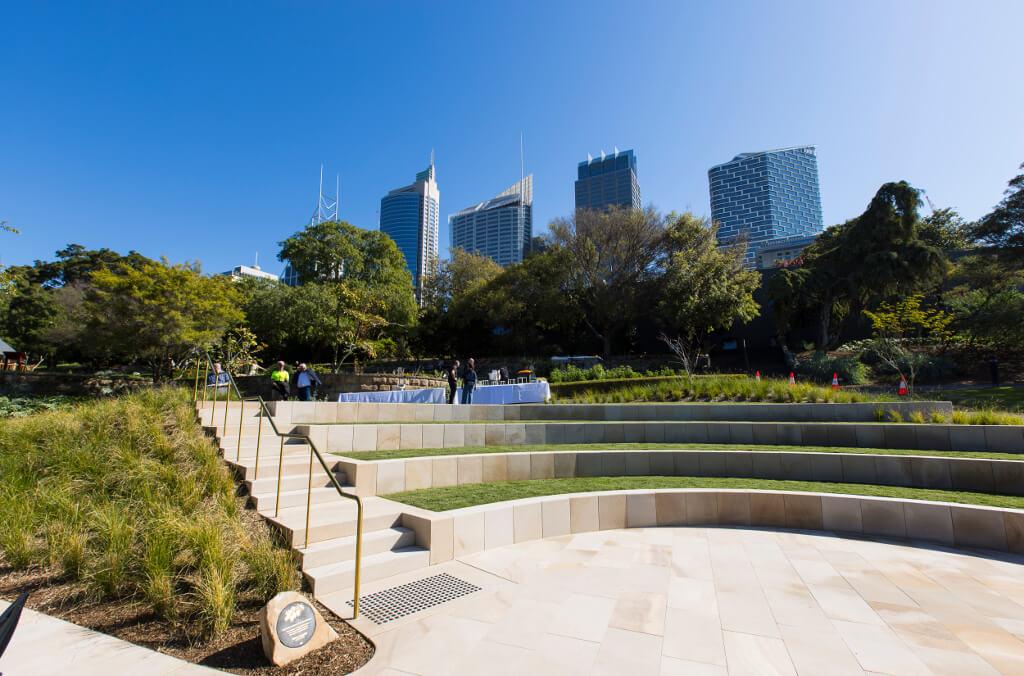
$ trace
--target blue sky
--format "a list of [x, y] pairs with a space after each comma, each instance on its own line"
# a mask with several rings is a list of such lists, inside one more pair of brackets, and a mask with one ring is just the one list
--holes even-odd
[[535, 231], [572, 210], [575, 165], [589, 153], [635, 148], [643, 199], [663, 210], [709, 211], [706, 169], [741, 152], [805, 144], [817, 144], [825, 221], [828, 225], [859, 214], [881, 182], [905, 179], [926, 190], [937, 206], [954, 206], [971, 219], [988, 212], [1024, 159], [1024, 88], [1020, 83], [1019, 29], [1024, 23], [1024, 2], [877, 2], [464, 2], [116, 2], [2, 2], [0, 6], [0, 218], [23, 231], [18, 237], [0, 233], [0, 263], [14, 265], [49, 256], [69, 242], [201, 262], [209, 272], [252, 261], [257, 250], [264, 268], [278, 272], [277, 243], [306, 224], [314, 206], [321, 161], [330, 180], [341, 174], [341, 216], [359, 227], [377, 228], [379, 200], [389, 189], [411, 182], [435, 148], [441, 197], [441, 245], [449, 245], [446, 215], [493, 195], [519, 179], [519, 131], [525, 134], [526, 168], [535, 175]]

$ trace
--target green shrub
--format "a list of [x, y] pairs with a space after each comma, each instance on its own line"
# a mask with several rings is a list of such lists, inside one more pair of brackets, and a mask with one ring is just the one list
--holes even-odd
[[908, 416], [908, 422], [916, 424], [923, 424], [926, 422], [925, 417], [923, 412], [918, 410], [910, 412]]
[[930, 419], [931, 423], [936, 424], [944, 424], [948, 422], [947, 417], [942, 413], [938, 411], [931, 411], [930, 415]]
[[274, 546], [268, 536], [253, 539], [248, 546], [243, 549], [241, 556], [247, 570], [244, 581], [248, 588], [252, 589], [260, 600], [265, 602], [280, 592], [297, 588], [299, 580], [296, 565], [291, 552]]
[[903, 415], [899, 410], [895, 409], [890, 409], [888, 413], [888, 417], [890, 422], [895, 423], [903, 423], [904, 419]]
[[201, 636], [213, 636], [223, 633], [230, 626], [234, 616], [236, 605], [235, 581], [231, 572], [215, 567], [205, 567], [200, 571], [192, 596], [190, 619], [191, 631]]
[[814, 352], [808, 357], [799, 359], [794, 371], [802, 378], [821, 384], [831, 384], [834, 373], [838, 375], [841, 385], [861, 385], [868, 382], [868, 368], [856, 356], [846, 355], [838, 355], [830, 356], [821, 352]]

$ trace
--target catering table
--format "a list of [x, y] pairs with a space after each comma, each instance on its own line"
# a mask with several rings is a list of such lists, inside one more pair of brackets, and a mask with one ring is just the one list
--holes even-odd
[[[478, 385], [473, 392], [473, 404], [503, 404], [542, 403], [550, 400], [550, 388], [548, 382], [538, 381], [525, 383], [490, 385]], [[340, 393], [337, 402], [406, 403], [421, 403], [442, 404], [446, 403], [446, 388], [441, 388], [417, 389], [351, 393]], [[459, 387], [455, 402], [461, 401], [462, 391]]]
[[383, 391], [351, 393], [340, 393], [337, 402], [405, 403], [417, 403], [442, 404], [446, 403], [446, 390], [442, 388], [428, 388], [426, 389], [418, 389]]
[[[477, 385], [473, 391], [473, 404], [503, 404], [542, 403], [550, 400], [550, 388], [548, 383], [544, 381], [522, 383], [491, 385]], [[456, 400], [461, 401], [462, 392], [460, 387]]]

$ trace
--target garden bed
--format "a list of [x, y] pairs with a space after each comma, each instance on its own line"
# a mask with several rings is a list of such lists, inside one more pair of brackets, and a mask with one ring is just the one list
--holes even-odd
[[[262, 655], [257, 620], [260, 607], [279, 591], [298, 588], [300, 580], [291, 549], [278, 544], [266, 522], [246, 505], [213, 442], [203, 434], [184, 390], [156, 389], [0, 422], [0, 574], [0, 596], [12, 600], [20, 591], [31, 590], [29, 607], [181, 658], [248, 673], [273, 668]], [[326, 647], [303, 668], [333, 673], [355, 669], [368, 659], [373, 646], [335, 617], [343, 640]]]

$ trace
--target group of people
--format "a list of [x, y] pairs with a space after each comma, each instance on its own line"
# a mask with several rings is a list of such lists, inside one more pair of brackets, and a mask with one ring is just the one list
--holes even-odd
[[[475, 368], [475, 362], [473, 358], [468, 358], [466, 366], [461, 372], [462, 388], [461, 404], [471, 404], [474, 390], [478, 380]], [[461, 364], [458, 360], [453, 360], [449, 366], [446, 372], [449, 390], [448, 397], [448, 404], [452, 404], [456, 403], [456, 399], [460, 375], [459, 371]]]
[[[317, 374], [304, 363], [299, 363], [294, 376], [290, 374], [284, 361], [277, 361], [275, 368], [270, 372], [273, 400], [288, 400], [292, 398], [292, 387], [294, 386], [299, 401], [314, 401], [316, 390], [324, 385]], [[224, 370], [220, 362], [213, 363], [212, 370], [207, 377], [207, 387], [215, 390], [218, 395], [226, 394], [231, 380], [229, 374]]]
[[276, 400], [287, 400], [291, 398], [291, 390], [293, 382], [297, 393], [297, 400], [302, 401], [313, 401], [317, 388], [322, 387], [322, 382], [315, 372], [304, 363], [299, 363], [293, 376], [288, 372], [285, 361], [278, 361], [275, 367], [270, 374], [273, 395]]

